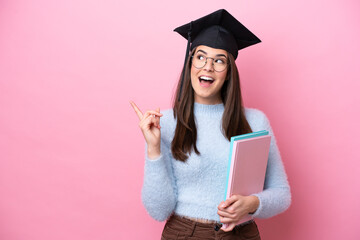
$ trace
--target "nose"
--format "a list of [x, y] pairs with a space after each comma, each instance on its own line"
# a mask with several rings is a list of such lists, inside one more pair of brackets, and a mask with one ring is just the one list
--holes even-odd
[[212, 71], [214, 70], [213, 65], [213, 59], [211, 58], [207, 58], [205, 66], [202, 68], [207, 71]]

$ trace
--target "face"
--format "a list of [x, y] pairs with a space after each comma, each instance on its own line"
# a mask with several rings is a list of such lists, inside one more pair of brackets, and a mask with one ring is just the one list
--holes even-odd
[[[214, 64], [220, 65], [223, 64], [222, 61], [228, 62], [227, 58], [228, 54], [225, 50], [212, 48], [203, 45], [199, 45], [196, 49], [194, 53], [193, 62], [191, 66], [191, 79], [192, 87], [194, 91], [194, 98], [195, 102], [203, 104], [217, 104], [222, 103], [221, 96], [221, 89], [226, 79], [228, 69], [228, 65], [224, 70], [219, 73], [218, 68], [215, 67], [217, 71], [216, 72], [214, 68]], [[207, 58], [205, 66], [201, 68], [197, 68], [194, 64], [194, 58], [196, 58], [203, 61]], [[217, 63], [213, 62], [216, 61]]]

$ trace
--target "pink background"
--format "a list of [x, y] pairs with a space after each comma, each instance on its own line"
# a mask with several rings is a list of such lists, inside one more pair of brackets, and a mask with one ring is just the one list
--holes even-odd
[[144, 110], [160, 106], [163, 110], [170, 107], [173, 91], [183, 63], [186, 41], [171, 31], [176, 27], [220, 8], [225, 8], [252, 30], [263, 42], [240, 52], [237, 62], [240, 73], [245, 105], [263, 110], [269, 117], [275, 132], [292, 189], [293, 203], [287, 212], [271, 219], [258, 221], [263, 239], [360, 239], [359, 175], [360, 69], [360, 4], [358, 0], [339, 0], [293, 1], [283, 0], [261, 1], [165, 1], [71, 0], [56, 1], [42, 0], [2, 0], [0, 4], [0, 240], [159, 239], [163, 224], [151, 219], [141, 204], [140, 195], [143, 176], [144, 141], [139, 129], [137, 118], [127, 101], [133, 100]]

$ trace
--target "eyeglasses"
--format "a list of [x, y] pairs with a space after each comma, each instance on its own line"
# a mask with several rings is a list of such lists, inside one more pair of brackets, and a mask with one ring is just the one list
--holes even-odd
[[222, 72], [223, 71], [227, 68], [228, 64], [228, 62], [226, 58], [224, 57], [218, 57], [214, 58], [210, 57], [205, 57], [207, 56], [201, 53], [196, 53], [196, 54], [192, 56], [192, 63], [194, 67], [200, 69], [204, 67], [207, 63], [208, 58], [209, 59], [212, 59], [212, 65], [214, 69], [214, 71], [218, 72]]

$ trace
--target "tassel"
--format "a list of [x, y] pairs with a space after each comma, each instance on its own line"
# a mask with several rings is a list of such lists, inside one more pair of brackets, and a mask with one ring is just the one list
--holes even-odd
[[185, 73], [186, 63], [189, 56], [190, 50], [191, 37], [192, 27], [192, 20], [190, 23], [190, 28], [188, 32], [188, 39], [185, 58], [183, 69], [182, 72], [182, 77], [181, 82], [180, 89], [178, 97], [178, 101], [180, 101], [180, 98], [182, 93], [182, 89], [184, 81]]

